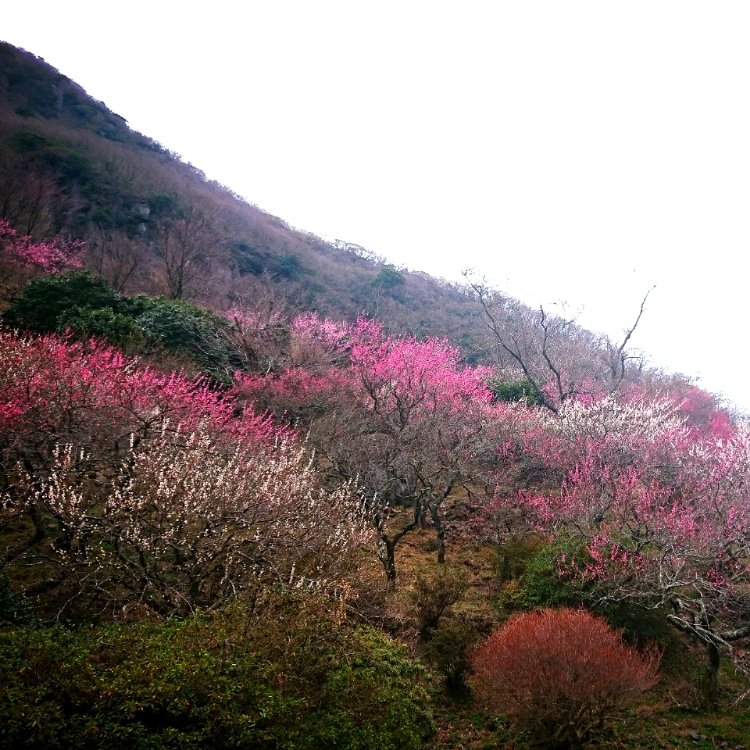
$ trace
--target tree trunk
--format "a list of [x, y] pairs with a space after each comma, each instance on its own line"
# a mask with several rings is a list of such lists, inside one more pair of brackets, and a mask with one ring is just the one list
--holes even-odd
[[436, 534], [437, 560], [438, 564], [445, 564], [445, 529], [441, 519], [438, 507], [431, 504], [430, 507], [430, 513]]
[[717, 705], [719, 695], [718, 674], [720, 666], [721, 656], [718, 646], [713, 642], [705, 642], [708, 661], [705, 677], [704, 688], [704, 692], [706, 700], [709, 706], [713, 708]]
[[385, 542], [385, 556], [380, 558], [385, 568], [385, 577], [389, 584], [394, 584], [396, 581], [396, 542], [388, 538]]
[[385, 569], [386, 577], [389, 585], [394, 585], [396, 579], [395, 548], [401, 538], [415, 529], [418, 525], [421, 506], [419, 499], [414, 499], [412, 520], [390, 538], [387, 532], [386, 527], [386, 519], [383, 513], [375, 514], [375, 524], [379, 534], [378, 551], [378, 556]]
[[384, 567], [387, 580], [390, 586], [395, 584], [396, 576], [395, 552], [396, 540], [382, 537], [380, 538], [381, 546], [379, 552], [379, 558]]

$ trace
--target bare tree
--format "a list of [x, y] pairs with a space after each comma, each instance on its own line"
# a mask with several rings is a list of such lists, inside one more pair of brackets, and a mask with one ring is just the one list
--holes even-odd
[[608, 338], [605, 342], [605, 347], [610, 377], [610, 392], [614, 392], [625, 378], [629, 362], [633, 361], [642, 364], [642, 357], [629, 353], [626, 348], [642, 317], [645, 310], [645, 305], [654, 286], [646, 292], [642, 299], [636, 319], [630, 328], [625, 331], [623, 339], [619, 346], [614, 345]]
[[29, 168], [18, 159], [7, 159], [0, 175], [0, 218], [5, 218], [23, 235], [30, 235], [38, 238], [47, 236], [55, 231], [54, 210], [61, 202], [60, 190], [53, 177]]
[[230, 324], [223, 333], [229, 347], [240, 359], [245, 370], [269, 373], [288, 363], [290, 339], [289, 325], [292, 317], [289, 303], [267, 276], [260, 279], [253, 278], [252, 293], [232, 294], [232, 305], [223, 313]]
[[156, 255], [160, 262], [167, 295], [170, 299], [181, 299], [189, 295], [204, 274], [210, 259], [216, 254], [218, 247], [217, 237], [206, 216], [195, 209], [189, 209], [181, 218], [163, 223], [159, 230], [155, 250]]
[[644, 296], [634, 323], [625, 331], [621, 342], [615, 344], [607, 337], [600, 337], [580, 327], [575, 319], [550, 315], [542, 306], [535, 312], [518, 301], [491, 290], [483, 283], [469, 282], [483, 310], [487, 326], [492, 336], [497, 363], [501, 368], [515, 372], [529, 382], [540, 404], [555, 413], [565, 400], [594, 391], [614, 393], [631, 373], [631, 363], [640, 362], [640, 358], [627, 350], [627, 346], [642, 318], [650, 291]]
[[124, 293], [146, 261], [147, 249], [144, 244], [128, 237], [126, 233], [120, 230], [114, 230], [101, 227], [95, 227], [90, 231], [87, 245], [89, 266], [98, 274], [107, 281], [109, 285], [119, 293]]

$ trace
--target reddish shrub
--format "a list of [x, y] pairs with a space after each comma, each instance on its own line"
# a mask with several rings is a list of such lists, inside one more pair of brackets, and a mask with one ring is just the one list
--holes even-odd
[[562, 609], [547, 609], [513, 616], [506, 625], [495, 632], [475, 650], [472, 656], [477, 694], [491, 707], [501, 711], [520, 728], [529, 731], [547, 747], [576, 748], [589, 741], [602, 727], [605, 719], [618, 711], [656, 682], [659, 653], [653, 649], [642, 654], [622, 641], [620, 633], [614, 630], [602, 619], [582, 610]]

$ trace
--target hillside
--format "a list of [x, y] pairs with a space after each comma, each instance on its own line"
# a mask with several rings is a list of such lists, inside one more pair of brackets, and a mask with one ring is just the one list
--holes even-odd
[[579, 328], [574, 321], [549, 318], [500, 293], [485, 290], [485, 300], [493, 310], [493, 332], [475, 289], [388, 264], [367, 249], [341, 241], [330, 243], [297, 229], [251, 205], [151, 139], [131, 130], [124, 119], [87, 95], [82, 88], [35, 55], [0, 42], [0, 216], [20, 233], [41, 240], [55, 235], [86, 241], [85, 266], [119, 293], [157, 295], [206, 305], [216, 311], [265, 303], [288, 315], [311, 310], [325, 317], [351, 321], [361, 316], [379, 319], [394, 333], [444, 337], [456, 343], [469, 361], [492, 362], [512, 379], [530, 379], [540, 386], [549, 374], [545, 354], [574, 372], [572, 381], [557, 389], [575, 388], [579, 380], [619, 377], [662, 380], [661, 374], [648, 372], [647, 363], [605, 338]]
[[[219, 304], [253, 291], [262, 279], [300, 309], [314, 309], [327, 316], [351, 319], [363, 313], [389, 319], [395, 329], [422, 335], [444, 335], [473, 346], [480, 313], [462, 288], [416, 272], [394, 268], [363, 248], [342, 243], [334, 245], [292, 227], [239, 198], [223, 186], [208, 181], [203, 174], [154, 141], [129, 129], [125, 120], [88, 96], [79, 86], [36, 56], [4, 43], [0, 45], [0, 213], [20, 231], [40, 237], [56, 234], [86, 239], [91, 247], [91, 262], [119, 291], [160, 293]], [[188, 243], [176, 251], [196, 255], [194, 267], [182, 290], [170, 285], [166, 265], [176, 260], [160, 256], [160, 248], [169, 240]]]
[[0, 44], [0, 670], [0, 747], [259, 748], [266, 750], [443, 750], [465, 748], [744, 748], [749, 742], [747, 645], [750, 635], [750, 428], [686, 379], [655, 372], [627, 346], [645, 311], [645, 297], [619, 343], [475, 283], [461, 287], [388, 265], [361, 247], [323, 242], [248, 204], [142, 134], [40, 59]]

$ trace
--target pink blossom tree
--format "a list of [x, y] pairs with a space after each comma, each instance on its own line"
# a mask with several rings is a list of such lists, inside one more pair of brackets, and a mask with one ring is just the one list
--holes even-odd
[[262, 397], [278, 416], [291, 415], [308, 431], [321, 467], [335, 480], [356, 480], [368, 495], [378, 536], [378, 552], [389, 582], [396, 579], [395, 550], [401, 539], [429, 519], [436, 532], [438, 560], [444, 562], [446, 525], [443, 510], [446, 503], [472, 475], [482, 454], [491, 452], [488, 434], [491, 394], [487, 386], [488, 369], [463, 367], [459, 352], [444, 341], [433, 339], [396, 338], [387, 336], [377, 322], [361, 320], [351, 327], [305, 315], [293, 324], [292, 367], [266, 378], [245, 378], [237, 387], [255, 398]]
[[41, 242], [19, 234], [7, 220], [0, 219], [0, 282], [10, 293], [15, 291], [37, 274], [58, 274], [68, 270], [79, 269], [83, 267], [84, 242], [72, 241], [57, 238]]

